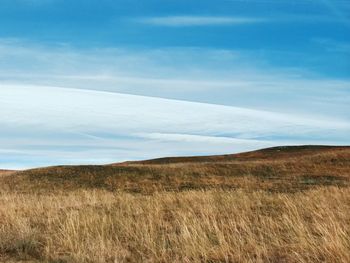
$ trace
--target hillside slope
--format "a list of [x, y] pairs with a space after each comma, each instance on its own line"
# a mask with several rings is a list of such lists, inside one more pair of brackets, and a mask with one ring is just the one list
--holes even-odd
[[70, 190], [92, 188], [114, 191], [120, 190], [133, 192], [148, 193], [161, 190], [178, 191], [192, 189], [209, 189], [213, 188], [228, 189], [242, 188], [252, 190], [258, 189], [281, 192], [292, 192], [309, 188], [314, 186], [327, 185], [348, 186], [350, 177], [350, 147], [312, 146], [297, 146], [293, 147], [275, 147], [252, 152], [231, 155], [200, 157], [188, 157], [166, 158], [137, 162], [130, 162], [100, 166], [96, 165], [74, 166], [59, 166], [28, 170], [1, 177], [1, 183], [10, 190], [25, 191], [30, 190], [37, 191]]
[[131, 165], [142, 164], [163, 164], [186, 163], [192, 163], [215, 162], [223, 162], [246, 161], [255, 161], [272, 160], [276, 159], [279, 160], [291, 158], [296, 157], [316, 155], [327, 153], [334, 153], [340, 151], [350, 151], [350, 146], [331, 146], [305, 145], [303, 146], [284, 146], [274, 147], [253, 151], [234, 154], [223, 155], [209, 156], [175, 157], [170, 157], [160, 158], [142, 161], [131, 162], [117, 163], [111, 165], [123, 165], [127, 164]]
[[303, 146], [299, 147], [281, 147], [234, 155], [199, 157], [165, 158], [156, 160], [99, 166], [59, 166], [28, 170], [0, 176], [0, 262], [77, 262], [81, 263], [104, 262], [264, 262], [278, 263], [337, 262], [345, 263], [350, 262], [350, 147]]

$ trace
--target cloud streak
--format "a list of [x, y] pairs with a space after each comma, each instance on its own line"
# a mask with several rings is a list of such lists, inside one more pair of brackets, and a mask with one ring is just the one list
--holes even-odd
[[344, 16], [308, 15], [276, 15], [272, 17], [245, 17], [223, 16], [206, 16], [184, 15], [178, 16], [172, 16], [140, 17], [131, 19], [132, 22], [134, 22], [145, 25], [163, 27], [193, 27], [216, 26], [235, 26], [252, 25], [270, 23], [281, 23], [285, 24], [292, 23], [302, 23], [306, 24], [321, 23], [342, 23], [340, 24], [348, 23], [348, 21]]
[[[2, 83], [55, 86], [114, 92], [211, 103], [287, 112], [298, 112], [311, 115], [321, 115], [349, 119], [350, 81], [342, 79], [318, 78], [303, 69], [295, 68], [275, 68], [267, 63], [257, 53], [238, 50], [225, 50], [190, 48], [144, 49], [86, 49], [76, 50], [70, 46], [58, 45], [51, 47], [39, 46], [17, 40], [2, 40], [0, 44], [0, 79]], [[279, 53], [278, 56], [289, 56], [284, 53]], [[301, 56], [299, 53], [291, 56]]]
[[24, 167], [42, 166], [55, 164], [102, 163], [129, 160], [144, 159], [162, 156], [232, 153], [276, 145], [295, 144], [317, 144], [321, 141], [336, 144], [346, 144], [350, 128], [350, 122], [327, 119], [317, 119], [302, 115], [294, 115], [236, 107], [216, 105], [114, 93], [98, 91], [39, 86], [17, 85], [0, 85], [0, 146], [0, 168], [11, 168], [11, 162]]
[[235, 25], [254, 24], [259, 23], [266, 22], [266, 19], [249, 17], [240, 17], [218, 16], [195, 16], [189, 15], [187, 16], [174, 16], [152, 17], [138, 18], [133, 20], [139, 23], [150, 25], [161, 26], [175, 27], [194, 26], [210, 26], [231, 25]]
[[142, 50], [120, 49], [76, 49], [66, 46], [44, 47], [18, 41], [0, 41], [0, 168], [31, 167], [59, 164], [106, 163], [118, 161], [144, 159], [163, 156], [232, 153], [277, 145], [294, 144], [349, 144], [350, 122], [349, 116], [350, 82], [346, 80], [306, 78], [307, 72], [300, 69], [290, 69], [278, 70], [259, 60], [256, 55], [238, 51], [187, 48]]

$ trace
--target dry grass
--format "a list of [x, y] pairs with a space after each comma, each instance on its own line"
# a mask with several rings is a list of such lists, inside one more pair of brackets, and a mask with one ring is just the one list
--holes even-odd
[[199, 163], [129, 164], [110, 166], [59, 167], [28, 171], [0, 176], [0, 262], [194, 262], [350, 262], [350, 152], [348, 148], [325, 153], [299, 156], [296, 152], [292, 157], [274, 158], [263, 158], [251, 160], [231, 160]]
[[135, 193], [143, 193], [147, 194], [159, 191], [173, 191], [215, 189], [231, 189], [265, 190], [279, 192], [292, 192], [309, 189], [318, 186], [330, 185], [346, 187], [350, 186], [350, 147], [312, 151], [306, 153], [302, 152], [298, 155], [295, 151], [286, 153], [281, 151], [274, 154], [265, 154], [260, 151], [248, 154], [249, 158], [229, 158], [226, 162], [217, 157], [209, 162], [202, 158], [197, 162], [190, 162], [180, 163], [176, 161], [163, 164], [142, 164], [138, 163], [126, 164], [121, 164], [114, 166], [61, 166], [23, 171], [7, 177], [0, 178], [0, 183], [11, 191], [24, 192], [32, 191], [36, 192], [59, 191], [73, 191], [77, 189], [106, 189], [110, 191], [125, 191]]
[[350, 262], [350, 188], [325, 187], [293, 194], [258, 192], [247, 192], [243, 190], [227, 191], [189, 191], [179, 193], [171, 192], [155, 193], [147, 196], [124, 193], [113, 193], [102, 190], [77, 191], [68, 193], [38, 195], [32, 194], [0, 193], [0, 253], [4, 259], [35, 260], [50, 262], [345, 262]]

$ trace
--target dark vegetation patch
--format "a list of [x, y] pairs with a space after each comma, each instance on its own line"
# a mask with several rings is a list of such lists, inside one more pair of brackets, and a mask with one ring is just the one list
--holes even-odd
[[350, 146], [329, 146], [307, 145], [301, 146], [285, 146], [273, 147], [260, 150], [256, 151], [246, 152], [237, 154], [233, 154], [210, 156], [202, 156], [174, 157], [167, 157], [135, 162], [126, 162], [121, 164], [117, 163], [112, 165], [137, 164], [165, 164], [186, 163], [213, 162], [243, 161], [264, 160], [268, 160], [297, 157], [301, 155], [310, 155], [322, 153], [329, 152], [344, 150], [349, 150]]
[[[332, 185], [341, 187], [349, 185], [350, 171], [350, 147], [302, 146], [298, 147], [277, 147], [244, 154], [193, 158], [198, 162], [177, 162], [188, 159], [174, 158], [168, 158], [165, 164], [159, 164], [159, 160], [112, 165], [59, 166], [22, 171], [8, 176], [0, 177], [0, 183], [6, 185], [10, 190], [44, 192], [58, 190], [95, 189], [106, 189], [110, 191], [126, 191], [134, 193], [151, 193], [157, 191], [180, 191], [196, 189], [210, 189], [214, 188], [227, 189], [233, 189], [242, 188], [250, 190], [255, 190], [259, 189], [277, 192], [293, 192], [310, 188], [315, 186]], [[210, 159], [218, 161], [206, 161]]]
[[346, 186], [348, 182], [347, 178], [339, 176], [340, 177], [325, 175], [311, 176], [307, 175], [309, 176], [303, 176], [300, 178], [301, 182], [302, 183], [308, 185], [328, 186], [334, 185], [339, 186]]

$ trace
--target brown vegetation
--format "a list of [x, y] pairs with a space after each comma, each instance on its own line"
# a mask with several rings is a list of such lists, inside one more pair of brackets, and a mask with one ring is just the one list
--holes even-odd
[[15, 172], [15, 171], [8, 170], [4, 170], [0, 169], [0, 176], [8, 175]]
[[278, 147], [244, 154], [208, 157], [187, 157], [180, 163], [178, 158], [167, 158], [166, 162], [155, 160], [143, 162], [134, 162], [102, 166], [60, 166], [36, 169], [18, 172], [1, 180], [3, 186], [13, 191], [43, 191], [87, 189], [105, 189], [111, 191], [124, 191], [136, 193], [150, 193], [158, 191], [176, 191], [200, 189], [230, 189], [265, 190], [280, 192], [293, 192], [311, 188], [315, 186], [331, 185], [336, 186], [349, 186], [350, 172], [350, 147], [291, 147]]
[[43, 262], [345, 262], [350, 262], [350, 149], [345, 147], [294, 148], [276, 148], [236, 155], [209, 157], [165, 159], [104, 166], [66, 166], [29, 170], [0, 176], [0, 262], [38, 261]]

